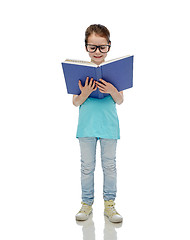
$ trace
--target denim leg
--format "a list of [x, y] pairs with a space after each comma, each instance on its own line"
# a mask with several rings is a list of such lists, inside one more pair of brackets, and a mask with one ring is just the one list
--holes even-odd
[[103, 168], [104, 177], [103, 194], [104, 200], [108, 201], [109, 200], [115, 200], [117, 189], [117, 180], [116, 161], [116, 152], [117, 140], [115, 139], [100, 139], [101, 153], [102, 168]]
[[96, 161], [96, 152], [97, 138], [79, 138], [80, 147], [81, 153], [81, 179], [82, 197], [82, 201], [87, 204], [90, 205], [92, 205], [94, 200], [94, 173]]

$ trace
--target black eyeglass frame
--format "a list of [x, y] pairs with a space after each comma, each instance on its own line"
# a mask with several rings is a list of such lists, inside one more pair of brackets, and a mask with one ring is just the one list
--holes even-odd
[[[103, 45], [99, 45], [99, 46], [91, 44], [86, 43], [85, 46], [86, 46], [86, 50], [91, 53], [92, 53], [97, 51], [97, 47], [101, 53], [105, 53], [109, 52], [111, 45], [112, 44]], [[108, 51], [106, 52], [102, 52], [100, 48], [103, 46], [108, 46]], [[94, 46], [95, 48], [95, 50], [93, 51], [88, 51], [87, 46]]]

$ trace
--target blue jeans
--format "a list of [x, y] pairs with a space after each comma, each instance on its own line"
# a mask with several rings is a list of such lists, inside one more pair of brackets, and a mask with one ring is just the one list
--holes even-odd
[[[82, 201], [88, 205], [92, 205], [94, 200], [94, 175], [96, 160], [96, 152], [97, 138], [91, 137], [90, 138], [86, 137], [87, 138], [79, 138], [80, 147], [81, 151], [81, 177], [82, 197]], [[117, 139], [106, 139], [100, 138], [101, 154], [101, 160], [104, 177], [103, 196], [104, 200], [115, 200], [117, 188], [116, 183], [117, 179], [116, 164], [116, 151]]]

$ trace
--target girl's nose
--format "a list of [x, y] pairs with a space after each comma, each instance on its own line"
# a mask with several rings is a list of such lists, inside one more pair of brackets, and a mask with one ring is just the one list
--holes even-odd
[[100, 52], [99, 48], [98, 47], [95, 52], [101, 53]]

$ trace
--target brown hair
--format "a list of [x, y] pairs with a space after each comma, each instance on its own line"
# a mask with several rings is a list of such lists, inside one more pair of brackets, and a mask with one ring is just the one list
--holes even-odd
[[91, 25], [86, 29], [85, 34], [85, 42], [87, 45], [88, 38], [90, 35], [94, 33], [102, 37], [105, 37], [107, 39], [108, 43], [112, 42], [110, 40], [110, 33], [108, 29], [104, 26], [100, 24], [92, 24], [94, 25]]

